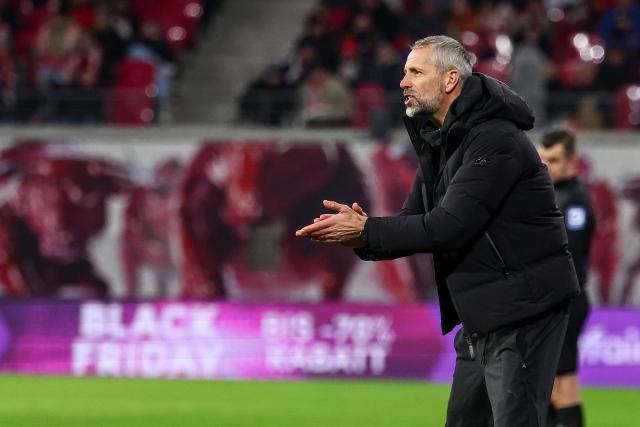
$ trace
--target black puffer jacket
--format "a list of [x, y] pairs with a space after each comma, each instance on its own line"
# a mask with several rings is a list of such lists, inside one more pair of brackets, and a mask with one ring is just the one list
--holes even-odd
[[486, 332], [540, 314], [579, 292], [576, 274], [568, 248], [563, 218], [554, 201], [554, 192], [549, 176], [534, 147], [523, 131], [532, 128], [534, 119], [526, 103], [505, 85], [489, 77], [475, 73], [465, 82], [461, 95], [451, 106], [440, 130], [423, 118], [405, 118], [405, 123], [420, 162], [413, 188], [399, 215], [391, 217], [372, 217], [367, 220], [364, 232], [369, 246], [355, 251], [364, 260], [390, 259], [421, 252], [434, 253], [443, 334], [462, 322], [469, 331]]

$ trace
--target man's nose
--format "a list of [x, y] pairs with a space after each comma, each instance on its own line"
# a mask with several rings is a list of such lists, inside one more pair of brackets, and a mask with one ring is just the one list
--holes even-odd
[[408, 80], [406, 76], [400, 81], [400, 86], [403, 90], [404, 89], [411, 87], [411, 83], [409, 79]]

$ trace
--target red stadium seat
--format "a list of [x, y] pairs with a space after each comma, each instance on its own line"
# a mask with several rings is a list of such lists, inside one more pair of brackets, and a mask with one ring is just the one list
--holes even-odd
[[154, 65], [148, 62], [136, 60], [125, 60], [119, 66], [115, 83], [111, 91], [108, 108], [108, 119], [110, 123], [120, 125], [147, 125], [154, 121], [154, 98], [157, 92], [157, 88], [155, 84], [155, 70]]
[[374, 111], [387, 108], [387, 104], [384, 89], [378, 83], [370, 82], [366, 82], [359, 85], [354, 92], [354, 109], [351, 122], [353, 127], [362, 129], [370, 127], [371, 116]]

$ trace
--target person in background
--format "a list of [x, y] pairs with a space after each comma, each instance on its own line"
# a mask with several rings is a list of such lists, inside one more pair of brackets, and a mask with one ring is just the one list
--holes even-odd
[[157, 97], [160, 120], [164, 122], [172, 121], [170, 107], [172, 95], [172, 79], [176, 69], [176, 59], [168, 43], [163, 36], [162, 29], [159, 23], [151, 20], [142, 21], [139, 32], [130, 46], [127, 52], [127, 57], [133, 59], [149, 62], [154, 65], [155, 73], [155, 83], [158, 89], [158, 95]]
[[363, 80], [375, 82], [381, 85], [385, 91], [396, 91], [398, 78], [402, 76], [402, 65], [399, 60], [398, 54], [391, 43], [383, 41], [377, 45], [374, 61], [367, 68], [364, 74]]
[[250, 84], [240, 98], [240, 116], [243, 121], [256, 124], [270, 126], [279, 126], [285, 124], [290, 121], [295, 107], [295, 96], [296, 92], [295, 87], [287, 83], [284, 76], [286, 66], [272, 64], [266, 68], [258, 78]]
[[100, 72], [100, 84], [103, 86], [108, 86], [113, 83], [118, 65], [125, 57], [130, 46], [135, 40], [136, 36], [139, 32], [140, 23], [140, 19], [127, 0], [116, 0], [115, 1], [102, 4], [97, 7], [94, 19], [94, 37], [101, 46], [103, 53], [103, 60]]
[[525, 99], [533, 111], [536, 118], [536, 125], [544, 125], [546, 122], [546, 115], [547, 91], [549, 68], [547, 58], [540, 45], [541, 29], [537, 28], [526, 28], [516, 38], [516, 42], [514, 52], [512, 59], [512, 70], [509, 79], [510, 86]]
[[0, 20], [0, 122], [4, 122], [13, 118], [13, 111], [16, 104], [16, 88], [18, 81], [18, 76], [12, 50], [12, 36], [10, 26], [5, 22]]
[[442, 11], [438, 9], [438, 5], [436, 0], [420, 0], [416, 10], [412, 13], [405, 14], [403, 21], [403, 27], [412, 41], [422, 38], [429, 35], [443, 33], [445, 28], [445, 23], [442, 17]]
[[351, 114], [351, 96], [346, 86], [336, 75], [325, 68], [319, 67], [311, 71], [308, 78], [301, 88], [301, 118], [305, 125], [310, 126], [338, 126], [347, 124]]
[[41, 99], [34, 121], [52, 121], [60, 112], [60, 89], [69, 87], [78, 76], [79, 70], [82, 60], [79, 50], [82, 43], [83, 33], [82, 27], [71, 16], [72, 11], [70, 2], [61, 2], [56, 14], [39, 29], [33, 50], [33, 61], [35, 69], [35, 84]]
[[582, 427], [584, 424], [579, 382], [577, 376], [577, 346], [578, 338], [589, 313], [589, 303], [585, 288], [589, 266], [589, 258], [592, 238], [595, 228], [595, 217], [587, 190], [577, 177], [577, 168], [576, 139], [574, 134], [568, 130], [560, 129], [545, 133], [539, 150], [542, 161], [546, 164], [555, 189], [557, 205], [564, 215], [569, 245], [582, 292], [571, 302], [568, 328], [563, 345], [552, 392], [548, 427]]
[[599, 32], [601, 36], [607, 44], [615, 42], [624, 44], [626, 49], [637, 49], [640, 45], [640, 7], [635, 0], [617, 0], [615, 7], [607, 11], [603, 16], [599, 26]]
[[332, 70], [336, 69], [338, 62], [338, 48], [335, 37], [332, 36], [328, 31], [325, 24], [321, 19], [313, 16], [307, 19], [306, 30], [297, 43], [299, 45], [308, 45], [312, 46], [322, 60], [323, 64]]

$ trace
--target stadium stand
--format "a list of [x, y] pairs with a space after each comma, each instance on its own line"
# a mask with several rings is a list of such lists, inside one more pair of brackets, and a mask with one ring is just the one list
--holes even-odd
[[[38, 124], [45, 123], [84, 123], [145, 124], [156, 122], [169, 107], [173, 77], [179, 68], [183, 53], [197, 44], [200, 30], [205, 26], [221, 1], [214, 0], [7, 0], [0, 3], [0, 82], [3, 92], [0, 108], [3, 122]], [[112, 105], [122, 101], [122, 107]], [[143, 88], [141, 79], [147, 81]]]
[[[246, 92], [241, 96], [240, 118], [242, 122], [271, 126], [306, 124], [305, 106], [301, 102], [306, 79], [318, 67], [325, 69], [350, 88], [354, 107], [348, 122], [359, 128], [372, 120], [366, 116], [380, 109], [362, 101], [363, 93], [384, 92], [387, 98], [386, 116], [397, 117], [402, 108], [397, 88], [409, 44], [421, 37], [443, 33], [461, 40], [474, 57], [476, 70], [507, 82], [528, 100], [538, 116], [538, 124], [561, 121], [587, 130], [600, 127], [633, 128], [638, 124], [615, 114], [625, 103], [634, 105], [634, 92], [622, 89], [627, 85], [640, 81], [640, 72], [637, 53], [640, 46], [640, 7], [632, 0], [602, 0], [548, 1], [532, 0], [490, 1], [457, 0], [450, 2], [431, 0], [321, 0], [305, 19], [303, 28], [289, 56], [280, 62], [267, 64], [266, 70], [280, 69], [286, 90], [298, 89], [298, 108], [285, 107], [268, 97], [282, 96], [274, 89], [255, 97], [251, 92], [268, 71], [262, 72], [256, 80], [248, 83]], [[252, 114], [250, 110], [260, 110], [262, 114]], [[268, 120], [275, 114], [280, 120]]]
[[[277, 127], [314, 125], [304, 95], [310, 77], [320, 67], [333, 88], [346, 87], [350, 99], [339, 120], [331, 119], [330, 123], [364, 129], [375, 122], [375, 134], [383, 137], [403, 113], [397, 86], [409, 44], [422, 36], [445, 33], [462, 41], [475, 58], [477, 70], [507, 82], [527, 99], [537, 115], [539, 126], [561, 121], [583, 129], [611, 128], [632, 129], [639, 125], [635, 114], [616, 114], [637, 104], [634, 90], [626, 90], [640, 82], [640, 7], [635, 0], [454, 0], [314, 0], [261, 3], [240, 0], [227, 4], [219, 31], [204, 31], [215, 12], [220, 15], [222, 0], [4, 0], [0, 2], [0, 118], [3, 123], [110, 123], [116, 125], [143, 125], [170, 122], [178, 109], [177, 121], [226, 124], [233, 122]], [[145, 86], [131, 87], [130, 80], [140, 80], [122, 74], [152, 67], [153, 80]], [[322, 97], [313, 97], [313, 109], [322, 109]], [[235, 98], [238, 114], [227, 114]], [[271, 45], [256, 39], [268, 33]], [[298, 28], [295, 38], [290, 34], [293, 27]], [[149, 64], [136, 68], [135, 61]], [[283, 20], [284, 13], [293, 21]]]

